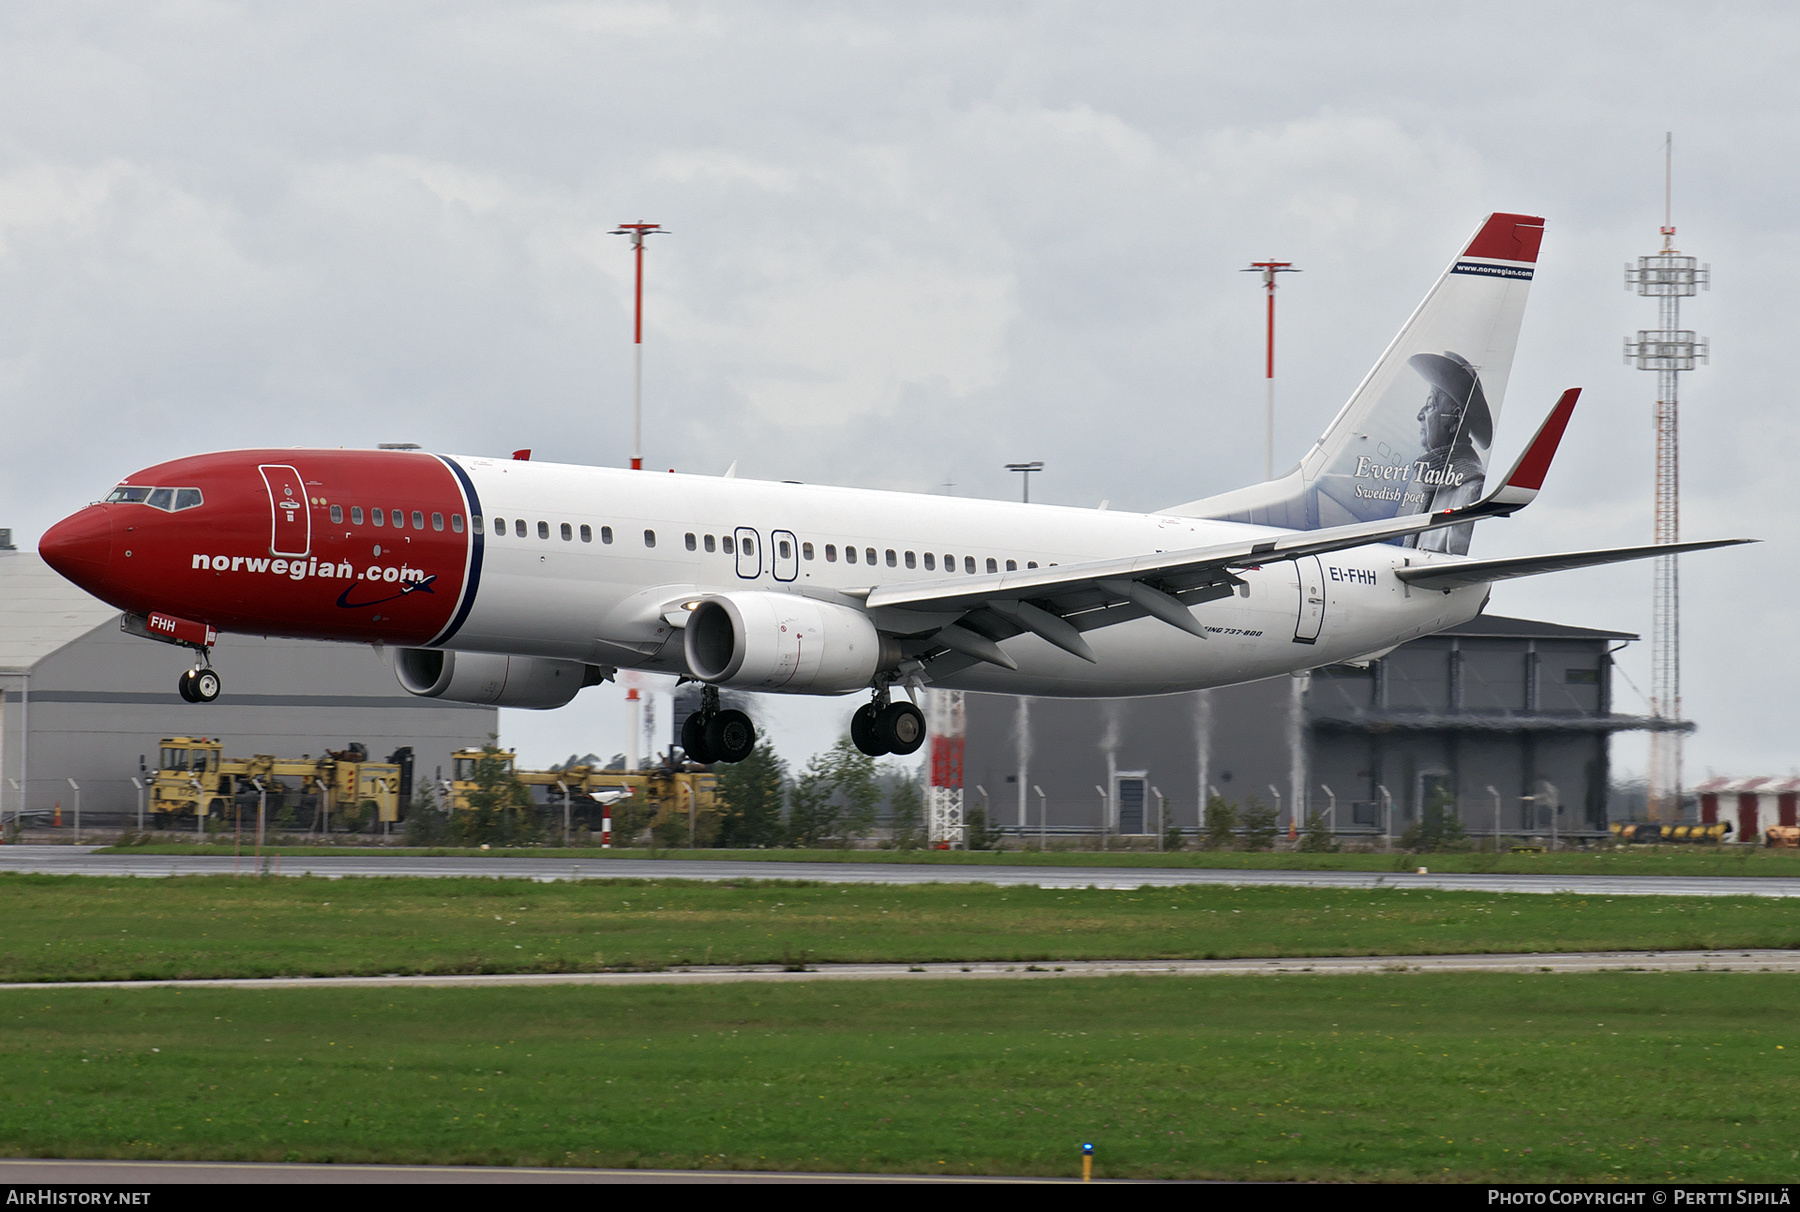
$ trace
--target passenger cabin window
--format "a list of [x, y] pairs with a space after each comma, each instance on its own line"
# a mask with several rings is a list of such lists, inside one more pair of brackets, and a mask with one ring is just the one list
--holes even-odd
[[371, 511], [371, 516], [372, 526], [381, 527], [385, 525], [385, 518], [383, 509], [374, 506]]
[[857, 549], [852, 546], [847, 546], [844, 550], [846, 563], [853, 564], [858, 563], [858, 558]]
[[723, 536], [720, 540], [722, 550], [724, 554], [731, 555], [735, 554], [735, 546], [733, 536]]
[[460, 534], [464, 532], [465, 525], [463, 515], [457, 513], [453, 513], [450, 519], [452, 532]]
[[352, 507], [350, 513], [352, 525], [364, 525], [364, 512], [362, 507]]
[[412, 511], [412, 525], [415, 530], [423, 530], [425, 525], [424, 515], [422, 511]]
[[838, 554], [836, 546], [828, 543], [825, 548], [825, 558], [827, 562], [836, 562], [838, 558]]
[[684, 535], [685, 548], [690, 551], [697, 551], [697, 537], [694, 533], [690, 532]]
[[435, 512], [431, 515], [432, 527], [434, 531], [442, 531], [445, 527], [444, 517], [442, 513]]
[[406, 524], [405, 511], [401, 509], [392, 509], [391, 516], [392, 525], [398, 529], [404, 529]]
[[601, 529], [601, 542], [608, 545], [613, 542], [613, 532], [611, 526], [603, 526]]
[[754, 555], [756, 551], [755, 540], [746, 536], [740, 543], [742, 554], [749, 555]]
[[717, 545], [715, 536], [708, 534], [704, 536], [704, 549], [707, 553], [711, 553], [715, 552]]
[[507, 532], [507, 525], [506, 520], [502, 517], [495, 517], [493, 520], [493, 530], [495, 535], [504, 537]]
[[571, 524], [565, 522], [560, 525], [560, 537], [565, 542], [573, 540], [573, 529]]
[[644, 532], [644, 545], [648, 548], [654, 548], [656, 545], [656, 536], [655, 531], [647, 528]]
[[877, 561], [876, 549], [872, 548], [865, 548], [865, 554], [866, 562], [873, 566]]
[[811, 542], [802, 542], [802, 553], [804, 560], [811, 561], [815, 559], [814, 546]]
[[1027, 566], [1028, 569], [1034, 569], [1038, 568], [1037, 562], [1033, 561], [1028, 561]]
[[952, 554], [946, 553], [943, 557], [943, 565], [944, 571], [953, 573], [956, 568], [956, 557]]
[[1007, 571], [1017, 571], [1017, 565], [1016, 560], [1008, 559], [1005, 563], [1005, 567]]
[[472, 532], [478, 534], [483, 532], [484, 528], [484, 518], [480, 515], [471, 515], [470, 523]]
[[788, 540], [783, 539], [778, 541], [778, 554], [781, 559], [787, 559], [791, 558], [792, 550]]
[[514, 519], [514, 533], [516, 537], [527, 537], [527, 522], [523, 519]]
[[549, 524], [545, 521], [541, 520], [537, 522], [537, 534], [540, 539], [546, 540], [550, 537]]
[[977, 570], [974, 556], [964, 556], [964, 570], [966, 574], [974, 574]]
[[907, 551], [904, 555], [905, 568], [912, 569], [916, 567], [916, 557], [915, 553], [911, 551]]
[[335, 524], [341, 524], [343, 520], [343, 510], [341, 505], [330, 505], [329, 515], [331, 522]]
[[885, 554], [885, 562], [888, 567], [897, 567], [897, 552], [893, 549], [886, 549]]
[[585, 543], [591, 543], [592, 539], [592, 530], [590, 524], [582, 524], [579, 529], [580, 540]]
[[986, 571], [991, 574], [998, 572], [998, 565], [996, 559], [991, 557], [986, 559]]
[[936, 567], [936, 561], [934, 553], [926, 552], [923, 557], [924, 569], [934, 571]]

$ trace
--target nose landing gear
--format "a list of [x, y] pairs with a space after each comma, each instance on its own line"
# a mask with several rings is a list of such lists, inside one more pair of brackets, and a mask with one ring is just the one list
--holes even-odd
[[702, 709], [689, 715], [682, 726], [682, 747], [690, 760], [703, 764], [739, 762], [748, 757], [755, 748], [757, 736], [753, 723], [744, 712], [733, 709], [720, 710], [718, 687], [708, 684], [702, 688]]
[[874, 691], [873, 701], [854, 712], [850, 727], [852, 741], [860, 752], [870, 756], [896, 755], [903, 756], [916, 752], [923, 745], [927, 730], [923, 713], [909, 701], [891, 702], [889, 687], [883, 686]]

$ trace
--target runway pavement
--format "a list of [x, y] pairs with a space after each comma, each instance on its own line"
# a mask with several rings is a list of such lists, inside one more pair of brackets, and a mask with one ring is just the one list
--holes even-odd
[[199, 988], [275, 989], [448, 987], [710, 985], [747, 982], [790, 983], [853, 980], [980, 980], [1123, 976], [1378, 975], [1417, 973], [1564, 974], [1606, 972], [1749, 972], [1800, 973], [1800, 950], [1743, 949], [1733, 950], [1636, 952], [1626, 951], [1457, 955], [1306, 957], [1280, 959], [992, 962], [899, 964], [823, 964], [801, 968], [766, 965], [676, 967], [660, 971], [402, 976], [190, 979], [185, 980], [0, 983], [0, 990]]
[[[975, 883], [1052, 888], [1123, 889], [1196, 885], [1281, 886], [1364, 889], [1385, 887], [1500, 893], [1568, 893], [1593, 896], [1800, 896], [1800, 879], [1780, 878], [1376, 873], [1336, 871], [1284, 871], [1190, 868], [1046, 867], [834, 862], [749, 862], [668, 858], [571, 860], [567, 858], [498, 856], [486, 858], [404, 856], [365, 852], [341, 857], [280, 857], [279, 875], [329, 877], [372, 876], [521, 878], [542, 881], [618, 878], [702, 880], [801, 880], [831, 883]], [[174, 875], [251, 873], [253, 862], [224, 856], [97, 854], [92, 846], [36, 845], [0, 847], [0, 871], [64, 874], [162, 877]]]

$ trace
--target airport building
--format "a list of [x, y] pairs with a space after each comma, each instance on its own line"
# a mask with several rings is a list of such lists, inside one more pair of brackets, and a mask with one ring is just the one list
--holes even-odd
[[1364, 666], [1338, 666], [1232, 687], [1156, 698], [1081, 700], [966, 694], [965, 803], [1011, 831], [1156, 833], [1160, 819], [1192, 832], [1211, 793], [1243, 809], [1253, 801], [1278, 810], [1282, 832], [1317, 812], [1340, 833], [1399, 836], [1432, 806], [1456, 811], [1468, 833], [1600, 835], [1608, 830], [1609, 740], [1614, 732], [1657, 727], [1661, 722], [1612, 710], [1612, 654], [1636, 635], [1487, 615], [1409, 643]]
[[187, 650], [127, 635], [119, 629], [120, 612], [82, 591], [49, 568], [35, 553], [0, 549], [0, 814], [9, 823], [22, 810], [28, 823], [39, 823], [60, 804], [68, 814], [79, 785], [86, 822], [121, 825], [138, 807], [133, 778], [158, 762], [158, 741], [169, 736], [211, 737], [223, 741], [226, 756], [315, 756], [359, 741], [376, 760], [409, 745], [419, 779], [448, 773], [454, 749], [480, 745], [498, 730], [497, 709], [416, 698], [401, 689], [389, 664], [367, 646], [222, 635], [212, 657], [224, 680], [225, 694], [214, 704], [188, 704], [177, 694], [177, 677], [192, 661]]

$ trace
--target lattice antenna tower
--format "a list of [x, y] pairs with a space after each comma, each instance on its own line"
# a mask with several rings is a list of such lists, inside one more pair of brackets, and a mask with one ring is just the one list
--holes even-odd
[[946, 844], [954, 850], [965, 846], [964, 793], [965, 712], [963, 691], [935, 689], [926, 692], [929, 752], [927, 794], [927, 834], [930, 845]]
[[[1625, 286], [1658, 301], [1658, 327], [1625, 339], [1626, 362], [1658, 376], [1655, 413], [1654, 543], [1665, 544], [1679, 541], [1679, 375], [1708, 360], [1708, 342], [1680, 325], [1680, 301], [1710, 287], [1710, 268], [1674, 248], [1675, 228], [1672, 222], [1672, 133], [1665, 136], [1665, 220], [1661, 230], [1662, 250], [1625, 267]], [[1651, 727], [1647, 814], [1651, 820], [1679, 820], [1682, 801], [1682, 715], [1680, 671], [1679, 579], [1677, 557], [1671, 555], [1655, 560], [1651, 646], [1652, 671], [1651, 710], [1657, 724]]]

